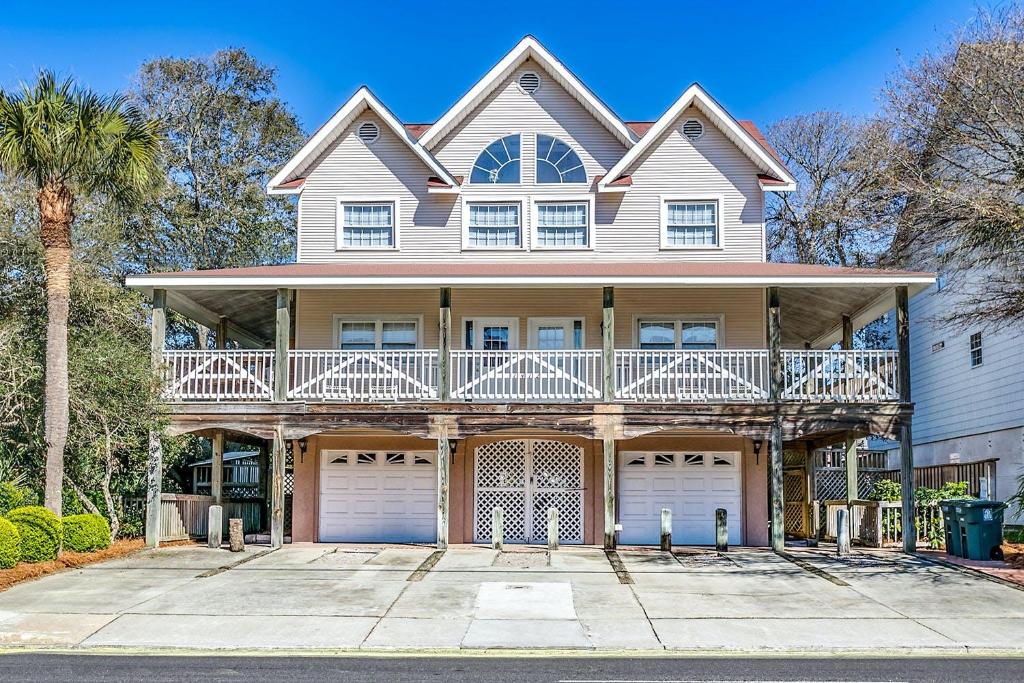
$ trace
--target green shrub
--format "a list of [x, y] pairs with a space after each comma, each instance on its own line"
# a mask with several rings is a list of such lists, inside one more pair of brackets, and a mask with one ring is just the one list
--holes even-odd
[[63, 546], [64, 550], [84, 552], [106, 548], [110, 545], [111, 529], [105, 517], [95, 514], [81, 514], [63, 517]]
[[27, 506], [14, 509], [8, 513], [7, 518], [17, 529], [20, 535], [21, 560], [27, 562], [40, 562], [56, 559], [61, 547], [63, 532], [62, 521], [48, 509], [40, 506]]
[[6, 519], [0, 517], [0, 569], [10, 568], [16, 565], [20, 558], [20, 535], [16, 526]]
[[33, 505], [36, 503], [36, 497], [33, 491], [28, 488], [9, 481], [4, 481], [0, 483], [0, 515], [5, 515], [10, 511], [16, 508]]
[[867, 498], [868, 500], [883, 501], [897, 501], [901, 499], [901, 487], [899, 483], [891, 480], [883, 479], [879, 479], [874, 482], [873, 487]]

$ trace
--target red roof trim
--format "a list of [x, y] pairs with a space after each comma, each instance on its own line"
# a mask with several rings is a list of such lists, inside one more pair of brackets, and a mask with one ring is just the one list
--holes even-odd
[[300, 188], [304, 185], [305, 179], [303, 176], [303, 178], [299, 178], [277, 185], [275, 189], [295, 189]]
[[786, 185], [785, 181], [779, 179], [769, 175], [763, 174], [758, 174], [758, 178], [759, 182], [763, 185]]

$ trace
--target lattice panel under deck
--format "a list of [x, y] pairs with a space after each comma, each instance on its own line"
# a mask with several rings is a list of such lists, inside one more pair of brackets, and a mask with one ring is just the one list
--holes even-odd
[[476, 490], [476, 542], [491, 542], [493, 508], [501, 507], [503, 511], [504, 541], [512, 543], [522, 543], [527, 542], [525, 523], [525, 491], [521, 490]]
[[490, 489], [494, 488], [507, 489], [524, 488], [526, 483], [526, 441], [499, 441], [487, 444], [477, 449], [476, 454], [476, 489]]
[[583, 517], [582, 513], [583, 503], [582, 491], [538, 491], [534, 493], [533, 508], [533, 528], [532, 541], [539, 543], [547, 543], [548, 539], [547, 530], [549, 508], [556, 508], [559, 512], [558, 530], [559, 542], [568, 544], [577, 543], [583, 543]]

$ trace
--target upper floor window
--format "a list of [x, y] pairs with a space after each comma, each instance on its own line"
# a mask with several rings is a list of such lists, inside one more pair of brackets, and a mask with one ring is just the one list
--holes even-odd
[[585, 202], [536, 203], [536, 247], [560, 249], [577, 248], [585, 248], [589, 246], [589, 204]]
[[504, 202], [502, 203], [473, 203], [467, 205], [468, 217], [466, 232], [466, 246], [473, 248], [491, 248], [495, 249], [518, 248], [522, 245], [521, 205], [517, 202]]
[[972, 368], [982, 365], [983, 361], [983, 357], [982, 334], [980, 332], [971, 334], [969, 341], [970, 363]]
[[390, 249], [396, 247], [395, 226], [396, 202], [353, 202], [341, 201], [339, 208], [340, 223], [339, 248], [365, 249]]
[[520, 182], [520, 134], [514, 134], [499, 139], [488, 145], [480, 154], [475, 161], [470, 177], [470, 183], [493, 184], [516, 184]]
[[538, 133], [536, 138], [537, 142], [536, 159], [536, 177], [538, 183], [585, 183], [587, 179], [586, 172], [578, 155], [564, 142], [556, 138]]
[[719, 323], [713, 320], [681, 320], [662, 319], [658, 320], [640, 320], [638, 332], [639, 345], [641, 349], [662, 350], [682, 349], [687, 350], [701, 350], [718, 348], [719, 336]]
[[720, 202], [716, 200], [688, 200], [684, 201], [666, 200], [663, 206], [663, 223], [662, 244], [663, 248], [672, 248], [715, 247], [719, 246], [719, 224]]
[[417, 320], [401, 319], [338, 319], [336, 324], [337, 330], [338, 348], [342, 350], [372, 350], [377, 349], [390, 350], [417, 349], [418, 335], [418, 324]]

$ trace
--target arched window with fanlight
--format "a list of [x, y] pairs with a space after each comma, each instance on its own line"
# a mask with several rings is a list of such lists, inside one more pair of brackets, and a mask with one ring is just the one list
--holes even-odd
[[499, 139], [491, 143], [480, 153], [475, 162], [470, 177], [470, 183], [489, 184], [515, 184], [520, 182], [520, 134], [512, 134]]
[[537, 183], [553, 184], [564, 183], [585, 183], [587, 179], [586, 172], [580, 157], [563, 141], [548, 135], [538, 134], [537, 139], [536, 168]]

